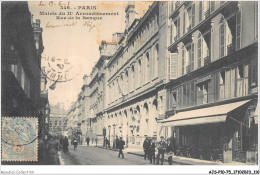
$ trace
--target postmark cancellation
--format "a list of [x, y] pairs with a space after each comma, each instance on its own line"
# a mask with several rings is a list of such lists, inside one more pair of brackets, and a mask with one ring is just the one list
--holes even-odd
[[1, 154], [2, 152], [2, 161], [30, 161], [37, 162], [38, 160], [38, 118], [34, 117], [2, 117], [2, 133], [1, 137], [2, 147]]

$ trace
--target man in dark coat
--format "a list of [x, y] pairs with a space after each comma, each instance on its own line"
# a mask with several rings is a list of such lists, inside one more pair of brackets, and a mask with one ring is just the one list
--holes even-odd
[[153, 161], [154, 165], [155, 163], [155, 151], [156, 145], [155, 144], [155, 140], [152, 140], [149, 149], [148, 147], [148, 152], [149, 156], [148, 157], [150, 161], [151, 165]]
[[124, 155], [122, 150], [124, 149], [125, 142], [122, 138], [121, 136], [120, 139], [118, 142], [118, 146], [119, 152], [118, 156], [120, 159], [120, 155], [122, 155], [122, 160], [124, 157]]
[[145, 134], [146, 138], [143, 143], [144, 156], [144, 160], [146, 160], [146, 156], [149, 158], [148, 150], [151, 144], [150, 139], [149, 141], [147, 134], [146, 136]]
[[65, 136], [63, 140], [63, 144], [62, 142], [63, 146], [62, 144], [63, 148], [63, 152], [66, 153], [68, 152], [68, 148], [69, 144], [67, 136]]
[[56, 139], [54, 134], [50, 133], [49, 135], [49, 139], [46, 142], [46, 151], [47, 155], [46, 153], [47, 158], [46, 159], [46, 163], [49, 165], [60, 165], [59, 156], [58, 157], [58, 152], [62, 146], [61, 146], [59, 141]]
[[89, 146], [90, 138], [88, 137], [86, 138], [87, 146]]
[[159, 165], [159, 160], [161, 155], [161, 165], [163, 165], [164, 157], [164, 153], [165, 155], [167, 145], [165, 141], [164, 142], [164, 137], [163, 136], [159, 137], [161, 138], [161, 140], [158, 144], [158, 148], [157, 161], [157, 165]]
[[119, 149], [118, 144], [119, 146], [119, 140], [117, 135], [116, 137], [115, 144], [115, 148], [118, 149]]

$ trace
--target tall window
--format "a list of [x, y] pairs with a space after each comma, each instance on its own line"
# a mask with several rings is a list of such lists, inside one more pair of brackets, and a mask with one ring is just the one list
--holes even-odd
[[177, 39], [180, 38], [180, 17], [178, 17], [176, 21], [174, 23], [176, 27], [176, 33]]
[[186, 26], [185, 28], [186, 21], [185, 16], [185, 12], [184, 10], [183, 17], [183, 34], [185, 34]]
[[184, 75], [184, 71], [185, 61], [185, 53], [184, 46], [182, 46], [182, 75]]
[[128, 71], [126, 69], [125, 76], [125, 82], [126, 92], [128, 93], [129, 92], [129, 88], [128, 79], [129, 79], [128, 75]]
[[215, 9], [215, 1], [210, 1], [210, 12], [212, 13]]
[[131, 71], [132, 75], [132, 81], [130, 82], [131, 90], [135, 90], [134, 89], [135, 84], [134, 86], [135, 82], [135, 69], [133, 64], [131, 67], [132, 73]]
[[239, 11], [236, 15], [236, 48], [237, 50], [241, 48], [241, 11]]
[[153, 72], [153, 77], [157, 77], [158, 75], [158, 57], [159, 59], [158, 55], [158, 51], [159, 47], [158, 49], [159, 45], [157, 43], [154, 49], [154, 58], [153, 56], [154, 60], [154, 65], [153, 63], [154, 68], [152, 74]]
[[143, 78], [142, 73], [142, 64], [141, 57], [138, 61], [138, 68], [139, 66], [138, 70], [139, 72], [138, 71], [139, 76], [139, 80], [138, 85], [141, 86], [142, 84], [142, 76]]
[[192, 24], [191, 24], [193, 28], [195, 25], [195, 3], [193, 3], [192, 6]]
[[199, 23], [202, 19], [203, 11], [203, 2], [201, 0], [199, 3]]
[[14, 75], [17, 79], [18, 74], [17, 69], [17, 65], [13, 64], [11, 66], [11, 73], [12, 71]]
[[197, 99], [197, 103], [200, 104], [204, 104], [208, 103], [208, 82], [206, 82], [202, 83], [198, 84], [198, 85], [197, 89], [198, 87]]
[[220, 83], [219, 89], [220, 87], [219, 94], [219, 100], [223, 100], [225, 97], [225, 71], [221, 72], [220, 73], [220, 81], [219, 79]]
[[225, 32], [226, 34], [225, 27], [225, 23], [223, 18], [222, 17], [220, 24], [219, 32], [220, 40], [220, 45], [219, 43], [220, 47], [220, 57], [226, 56], [225, 55], [225, 43], [226, 45], [225, 40]]
[[24, 90], [25, 88], [25, 73], [23, 67], [21, 67], [21, 86]]
[[192, 17], [192, 13], [191, 8], [190, 6], [187, 10], [188, 14], [189, 25], [187, 27], [191, 26]]
[[239, 65], [237, 68], [237, 95], [238, 97], [243, 96], [248, 94], [248, 64], [244, 65]]
[[149, 81], [150, 73], [150, 60], [149, 53], [146, 53], [146, 77], [145, 75], [146, 79], [146, 83], [147, 82]]
[[198, 37], [198, 46], [197, 44], [198, 50], [198, 67], [199, 69], [202, 65], [201, 63], [202, 55], [202, 43], [201, 34], [199, 34]]
[[191, 43], [191, 48], [190, 61], [191, 71], [194, 70], [194, 43]]

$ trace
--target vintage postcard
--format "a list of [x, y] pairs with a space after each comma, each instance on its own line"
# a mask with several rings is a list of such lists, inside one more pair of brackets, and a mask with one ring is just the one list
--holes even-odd
[[[1, 8], [1, 119], [1, 165], [145, 165], [161, 167], [165, 166], [216, 165], [215, 167], [226, 165], [257, 167], [258, 161], [258, 1], [253, 1], [1, 1]], [[225, 170], [225, 174], [242, 173], [237, 170]], [[248, 167], [248, 174], [259, 174], [257, 168], [250, 171]], [[205, 172], [211, 174], [222, 173], [217, 170]]]

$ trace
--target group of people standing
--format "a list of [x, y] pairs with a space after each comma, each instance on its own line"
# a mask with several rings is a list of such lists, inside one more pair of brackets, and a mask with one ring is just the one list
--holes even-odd
[[[172, 155], [177, 152], [176, 151], [175, 148], [176, 148], [175, 143], [175, 139], [173, 138], [169, 138], [167, 141], [167, 143], [162, 135], [160, 138], [161, 139], [156, 146], [156, 141], [153, 139], [149, 139], [149, 138], [146, 134], [146, 138], [143, 143], [144, 155], [144, 159], [145, 161], [147, 157], [149, 159], [151, 164], [155, 164], [159, 165], [159, 160], [161, 160], [161, 165], [163, 165], [165, 152], [166, 153], [169, 154], [168, 159], [169, 165], [172, 165]], [[155, 160], [155, 154], [157, 148], [158, 152], [156, 158], [156, 163]]]
[[52, 133], [48, 133], [47, 135], [43, 135], [39, 138], [38, 155], [38, 161], [40, 165], [60, 165], [59, 157], [58, 152], [59, 151], [63, 150], [64, 154], [68, 152], [68, 145], [69, 147], [68, 138], [65, 136], [61, 136], [59, 140], [56, 134]]

